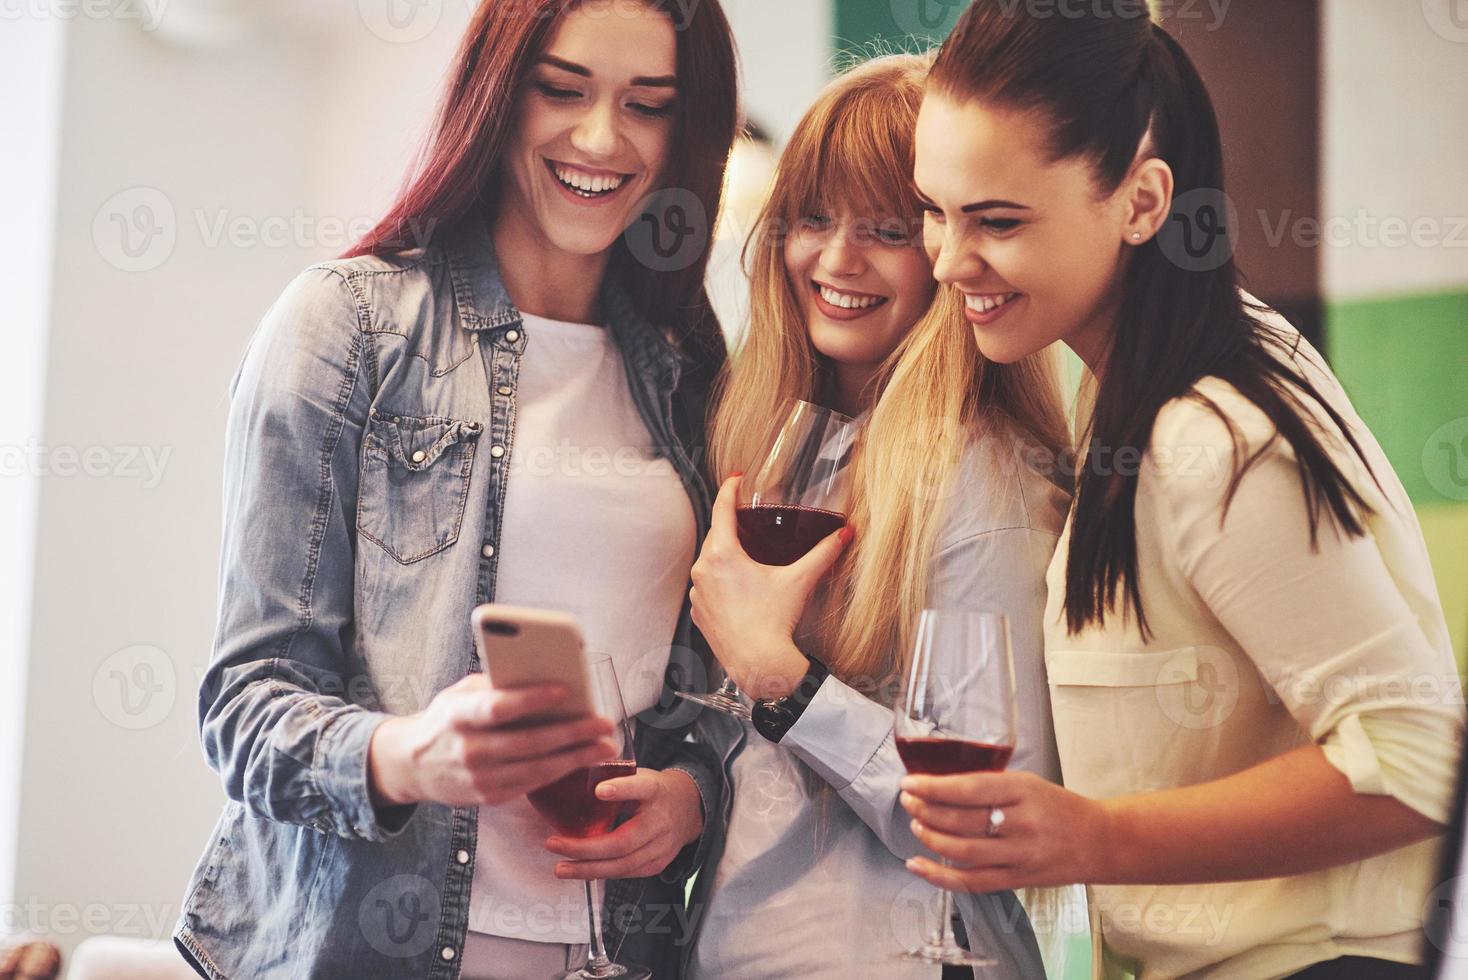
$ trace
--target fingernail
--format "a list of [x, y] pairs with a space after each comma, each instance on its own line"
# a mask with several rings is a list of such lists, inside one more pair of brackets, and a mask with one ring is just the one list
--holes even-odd
[[744, 471], [737, 471], [730, 474], [730, 479], [740, 478], [744, 475]]
[[911, 791], [915, 788], [916, 782], [915, 778], [909, 775], [904, 777], [899, 784], [903, 790]]
[[608, 800], [613, 799], [615, 795], [613, 791], [610, 787], [603, 785], [598, 785], [595, 790], [596, 796], [603, 800]]
[[841, 529], [840, 534], [840, 538], [844, 546], [849, 546], [856, 536], [856, 530], [854, 526], [848, 524]]

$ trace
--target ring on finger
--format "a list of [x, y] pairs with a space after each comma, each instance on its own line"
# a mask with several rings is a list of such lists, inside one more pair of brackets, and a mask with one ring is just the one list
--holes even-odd
[[987, 837], [993, 838], [998, 836], [1001, 828], [1006, 820], [1005, 810], [995, 807], [990, 809], [985, 833]]

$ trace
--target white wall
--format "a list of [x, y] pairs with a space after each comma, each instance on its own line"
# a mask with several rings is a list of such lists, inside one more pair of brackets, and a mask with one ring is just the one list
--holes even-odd
[[[91, 932], [167, 936], [187, 879], [223, 800], [217, 779], [202, 762], [195, 728], [194, 689], [208, 659], [216, 608], [221, 452], [227, 385], [259, 316], [296, 271], [348, 244], [320, 219], [368, 220], [382, 211], [428, 115], [436, 82], [457, 34], [447, 16], [441, 33], [415, 44], [389, 44], [349, 18], [328, 36], [283, 30], [200, 50], [171, 46], [131, 20], [80, 18], [69, 21], [54, 256], [37, 281], [50, 280], [52, 319], [45, 375], [44, 444], [94, 451], [93, 473], [42, 479], [24, 721], [22, 785], [14, 910], [0, 926], [44, 932], [69, 947]], [[248, 236], [283, 231], [285, 237], [252, 246], [213, 236], [223, 226]], [[119, 222], [130, 223], [137, 256], [124, 251]]]
[[[48, 256], [43, 232], [23, 236], [34, 298], [20, 307], [23, 325], [51, 322], [44, 373], [30, 372], [33, 392], [44, 379], [44, 445], [90, 453], [87, 471], [39, 478], [34, 597], [28, 618], [18, 588], [0, 589], [16, 615], [0, 613], [1, 647], [25, 654], [22, 664], [0, 661], [0, 691], [24, 692], [24, 711], [0, 709], [0, 723], [24, 724], [22, 738], [0, 742], [0, 876], [15, 857], [15, 900], [0, 928], [41, 931], [69, 948], [91, 933], [168, 936], [187, 880], [224, 798], [216, 777], [202, 762], [195, 725], [194, 689], [208, 660], [215, 616], [223, 430], [227, 386], [257, 319], [298, 269], [344, 249], [348, 239], [320, 221], [364, 222], [382, 213], [427, 123], [440, 81], [471, 8], [461, 0], [426, 7], [433, 19], [404, 34], [384, 29], [365, 0], [320, 0], [320, 7], [264, 6], [266, 29], [236, 41], [195, 48], [170, 43], [135, 20], [113, 16], [22, 22], [27, 31], [65, 36], [68, 53], [59, 102], [61, 162], [55, 173], [55, 248]], [[829, 30], [825, 4], [735, 0], [729, 10], [743, 41], [751, 107], [782, 136], [825, 78]], [[23, 173], [0, 156], [0, 179], [8, 192], [49, 213], [44, 127], [35, 122]], [[19, 36], [7, 22], [0, 44], [0, 81], [21, 70], [31, 92], [50, 65], [40, 44], [27, 45], [27, 61], [10, 61], [7, 48]], [[24, 790], [16, 817], [20, 847], [7, 847], [7, 771], [18, 743]], [[4, 546], [0, 584], [30, 572], [23, 547]], [[20, 481], [0, 481], [6, 535]], [[19, 407], [0, 413], [0, 425], [26, 419]], [[186, 0], [173, 0], [166, 16], [186, 16]], [[6, 385], [6, 409], [27, 390]], [[5, 376], [20, 371], [25, 358], [4, 363]], [[0, 429], [0, 447], [20, 438]], [[250, 243], [278, 231], [285, 239]], [[25, 108], [39, 121], [44, 104]]]
[[[5, 24], [0, 33], [0, 91], [11, 93], [0, 104], [0, 212], [7, 216], [6, 234], [0, 236], [0, 292], [6, 308], [1, 321], [7, 354], [0, 361], [0, 908], [12, 901], [20, 796], [20, 756], [9, 748], [21, 745], [35, 537], [35, 522], [40, 480], [29, 449], [40, 441], [43, 373], [50, 294], [49, 273], [56, 193], [55, 167], [60, 131], [60, 82], [64, 58], [65, 26], [55, 19], [30, 19]], [[0, 931], [7, 924], [0, 915]]]
[[[1468, 281], [1468, 193], [1462, 161], [1468, 160], [1468, 20], [1463, 19], [1461, 0], [1415, 0], [1384, 4], [1378, 0], [1328, 0], [1322, 5], [1324, 130], [1323, 175], [1324, 212], [1340, 239], [1323, 249], [1324, 292], [1332, 301], [1460, 288]], [[1386, 222], [1401, 222], [1405, 229], [1398, 240]]]

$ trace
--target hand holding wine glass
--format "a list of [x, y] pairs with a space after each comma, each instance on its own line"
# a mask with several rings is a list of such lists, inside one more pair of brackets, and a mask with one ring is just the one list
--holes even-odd
[[[852, 536], [847, 511], [857, 423], [848, 417], [808, 402], [797, 400], [762, 464], [749, 476], [736, 475], [737, 482], [725, 484], [715, 505], [714, 523], [694, 571], [694, 617], [729, 674], [720, 690], [708, 695], [679, 693], [684, 698], [748, 720], [728, 656], [743, 656], [756, 661], [759, 672], [774, 672], [772, 682], [778, 690], [785, 673], [793, 669], [792, 688], [804, 672], [806, 661], [788, 640], [815, 583], [829, 568], [841, 549], [825, 542], [849, 543]], [[767, 632], [751, 619], [762, 614], [771, 625]], [[772, 570], [790, 569], [786, 576]]]
[[[1000, 614], [953, 610], [925, 610], [920, 617], [912, 660], [894, 706], [896, 747], [909, 773], [940, 775], [1003, 771], [1014, 753], [1017, 733], [1014, 673], [1007, 617]], [[952, 932], [952, 894], [945, 889], [941, 894], [938, 921], [924, 946], [907, 954], [906, 958], [956, 965], [993, 965], [993, 961], [959, 947]], [[986, 810], [984, 834], [991, 837], [1000, 834], [1006, 818], [1001, 806]]]

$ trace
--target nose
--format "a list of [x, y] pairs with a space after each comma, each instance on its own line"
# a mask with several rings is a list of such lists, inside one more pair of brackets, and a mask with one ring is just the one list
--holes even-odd
[[988, 267], [976, 249], [966, 248], [960, 230], [949, 224], [943, 231], [936, 256], [933, 261], [933, 276], [938, 282], [949, 285], [978, 279]]
[[616, 121], [615, 107], [607, 100], [592, 105], [579, 120], [571, 135], [572, 145], [579, 151], [593, 158], [609, 157], [616, 151], [619, 139]]
[[820, 262], [821, 267], [835, 278], [853, 278], [863, 274], [867, 264], [863, 248], [851, 240], [849, 229], [843, 225], [833, 230], [822, 247]]

